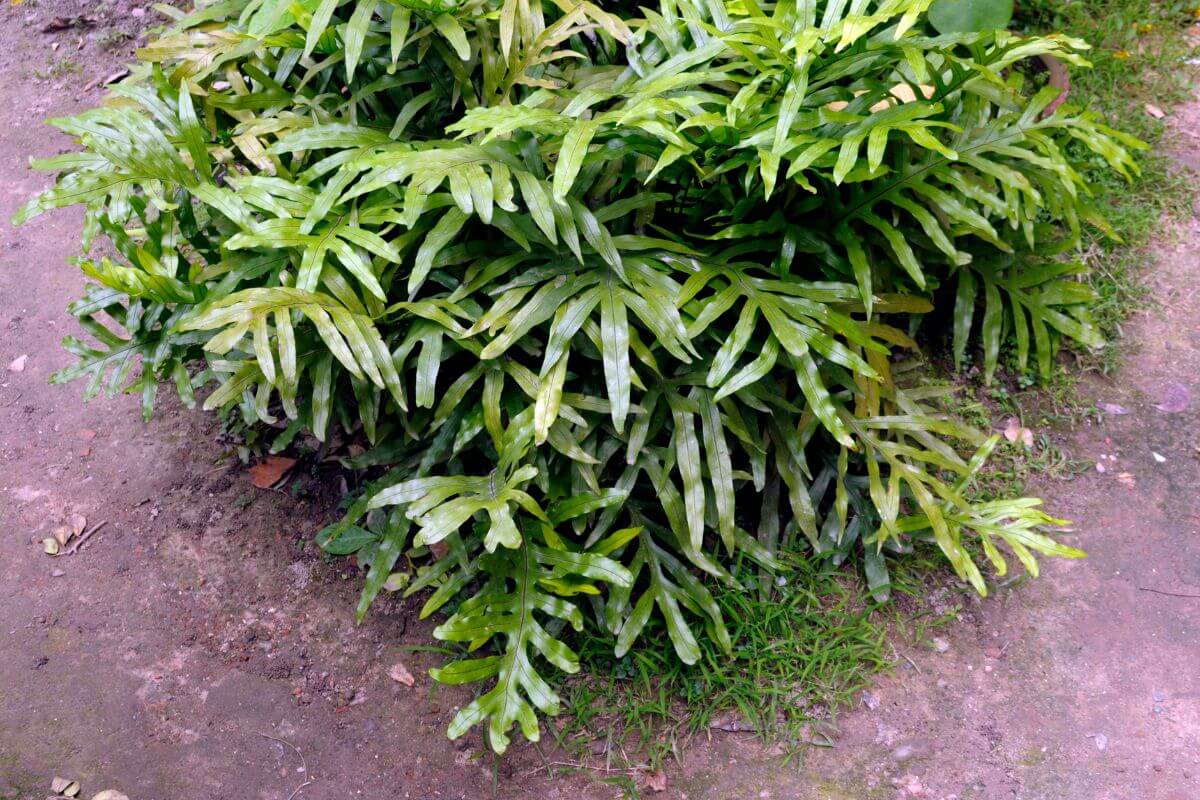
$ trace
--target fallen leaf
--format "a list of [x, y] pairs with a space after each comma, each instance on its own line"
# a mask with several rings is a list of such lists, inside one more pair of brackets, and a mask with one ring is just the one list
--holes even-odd
[[448, 554], [449, 550], [449, 545], [444, 541], [440, 540], [429, 545], [428, 546], [431, 553], [436, 560], [440, 560]]
[[67, 787], [74, 782], [68, 779], [57, 776], [52, 779], [51, 786], [51, 791], [57, 794], [62, 794]]
[[128, 796], [115, 790], [108, 789], [100, 792], [93, 796], [90, 800], [129, 800]]
[[644, 775], [644, 780], [646, 788], [655, 793], [660, 793], [665, 791], [667, 787], [667, 776], [661, 769], [653, 773], [648, 773]]
[[1129, 413], [1127, 409], [1120, 405], [1114, 403], [1104, 402], [1099, 402], [1095, 405], [1102, 411], [1111, 415], [1124, 415]]
[[403, 662], [397, 662], [388, 670], [388, 676], [393, 680], [406, 686], [411, 687], [415, 685], [415, 678]]
[[398, 571], [390, 574], [384, 585], [385, 590], [392, 592], [398, 591], [406, 587], [411, 582], [411, 574], [408, 572]]
[[87, 524], [86, 518], [80, 514], [73, 514], [68, 517], [67, 522], [70, 529], [75, 536], [82, 534]]
[[43, 540], [43, 548], [45, 553], [52, 556], [56, 556], [60, 551], [60, 544], [54, 537], [48, 537]]
[[269, 488], [278, 482], [296, 463], [296, 459], [279, 456], [267, 456], [265, 460], [249, 469], [251, 481], [254, 486], [261, 489]]
[[23, 372], [28, 358], [28, 354], [22, 354], [9, 363], [8, 368], [7, 366], [8, 371], [16, 373]]
[[752, 732], [757, 730], [756, 726], [737, 713], [724, 715], [710, 722], [709, 727], [713, 729], [729, 732]]
[[1128, 488], [1134, 488], [1136, 485], [1136, 479], [1134, 475], [1128, 472], [1121, 472], [1116, 477], [1118, 482]]
[[1187, 409], [1190, 404], [1191, 399], [1189, 390], [1184, 386], [1180, 384], [1172, 384], [1166, 388], [1161, 402], [1155, 406], [1159, 410], [1165, 413], [1178, 413]]
[[1161, 108], [1154, 104], [1150, 103], [1145, 103], [1144, 108], [1147, 114], [1156, 119], [1161, 119], [1165, 117], [1165, 113]]
[[1032, 448], [1034, 443], [1034, 439], [1032, 430], [1021, 426], [1016, 418], [1010, 418], [1003, 433], [1006, 439], [1010, 442], [1014, 443], [1018, 441], [1022, 442], [1026, 448]]
[[42, 28], [42, 32], [47, 33], [57, 32], [74, 28], [91, 28], [96, 22], [96, 18], [87, 16], [65, 17], [60, 16], [53, 19]]
[[67, 526], [58, 526], [53, 533], [53, 537], [60, 547], [65, 545], [74, 534], [71, 528]]
[[68, 797], [72, 797], [73, 798], [78, 796], [80, 791], [80, 786], [78, 782], [73, 781], [63, 790], [62, 794]]

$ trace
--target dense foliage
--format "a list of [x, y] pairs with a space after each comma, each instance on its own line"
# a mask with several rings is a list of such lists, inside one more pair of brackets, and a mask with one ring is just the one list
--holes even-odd
[[886, 557], [924, 538], [936, 543], [959, 575], [984, 593], [980, 555], [1003, 575], [1006, 550], [1036, 574], [1033, 552], [1077, 556], [1041, 530], [1055, 524], [1032, 499], [975, 502], [967, 486], [995, 443], [934, 412], [900, 365], [933, 302], [946, 303], [958, 361], [976, 333], [989, 380], [1009, 340], [1017, 367], [1047, 369], [1061, 337], [1097, 344], [1077, 266], [1058, 258], [1085, 222], [1101, 225], [1072, 158], [1100, 159], [1129, 176], [1133, 141], [1069, 104], [1044, 114], [1056, 90], [1038, 89], [1022, 65], [1042, 53], [1079, 65], [1083, 43], [1062, 37], [1021, 38], [1002, 31], [935, 35], [922, 18], [930, 0], [661, 0], [655, 7], [556, 0], [221, 0], [176, 20], [102, 107], [53, 123], [79, 140], [84, 149], [36, 164], [61, 176], [18, 217], [76, 203], [86, 206], [85, 254], [102, 233], [115, 253], [78, 262], [95, 284], [70, 309], [95, 342], [66, 341], [80, 361], [55, 379], [90, 378], [89, 391], [141, 391], [148, 414], [159, 382], [173, 382], [185, 402], [212, 383], [204, 405], [282, 428], [280, 447], [300, 430], [360, 432], [374, 447], [347, 462], [378, 477], [319, 542], [369, 568], [359, 615], [384, 588], [430, 592], [422, 613], [452, 611], [434, 634], [482, 653], [434, 671], [446, 683], [488, 682], [451, 724], [451, 737], [487, 721], [493, 748], [504, 751], [512, 725], [537, 738], [536, 711], [555, 713], [559, 700], [541, 672], [579, 669], [562, 630], [592, 625], [611, 634], [617, 655], [663, 630], [684, 662], [697, 660], [701, 634], [729, 649], [725, 623], [708, 587], [743, 557], [771, 570], [780, 547], [859, 562], [877, 594], [888, 591]]

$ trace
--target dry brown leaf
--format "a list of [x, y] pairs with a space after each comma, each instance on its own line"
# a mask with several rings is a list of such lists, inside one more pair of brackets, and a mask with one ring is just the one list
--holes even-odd
[[25, 368], [28, 357], [28, 354], [22, 354], [9, 363], [8, 368], [7, 366], [8, 371], [16, 373], [23, 372]]
[[644, 782], [647, 789], [655, 793], [661, 793], [666, 791], [668, 783], [666, 773], [661, 769], [652, 773], [646, 773], [644, 776]]
[[279, 456], [267, 456], [263, 461], [248, 470], [252, 484], [258, 488], [268, 489], [278, 482], [296, 463], [296, 459]]
[[53, 537], [60, 547], [66, 545], [66, 544], [74, 534], [71, 528], [67, 526], [58, 526], [53, 533]]
[[1032, 448], [1034, 443], [1034, 439], [1032, 430], [1021, 426], [1016, 418], [1010, 418], [1003, 433], [1006, 439], [1010, 442], [1015, 443], [1019, 441], [1027, 448]]
[[414, 686], [415, 682], [415, 678], [403, 662], [397, 662], [392, 665], [387, 674], [391, 679], [408, 687]]
[[1165, 117], [1165, 112], [1158, 106], [1152, 103], [1146, 103], [1144, 107], [1147, 114], [1156, 119], [1161, 119]]
[[87, 524], [86, 518], [80, 514], [73, 514], [68, 517], [67, 523], [74, 536], [82, 534]]

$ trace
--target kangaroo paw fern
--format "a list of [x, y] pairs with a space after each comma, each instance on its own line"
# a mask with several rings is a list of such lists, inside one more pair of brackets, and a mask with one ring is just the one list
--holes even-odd
[[935, 394], [909, 369], [920, 340], [944, 334], [957, 362], [979, 347], [985, 380], [993, 377], [1003, 348], [1045, 374], [1065, 338], [1085, 348], [1100, 343], [1080, 265], [1067, 259], [1084, 225], [1106, 227], [1077, 168], [1085, 161], [1134, 177], [1136, 141], [1068, 102], [1048, 111], [1058, 90], [1039, 86], [1034, 64], [1043, 55], [1083, 68], [1085, 43], [1064, 36], [1022, 37], [1003, 30], [939, 34], [925, 15], [931, 0], [661, 0], [643, 5], [566, 0], [220, 0], [177, 15], [100, 107], [51, 123], [77, 140], [80, 150], [34, 163], [58, 177], [16, 220], [77, 203], [87, 211], [81, 266], [90, 288], [69, 308], [89, 338], [65, 340], [78, 361], [53, 379], [88, 378], [88, 392], [140, 391], [147, 416], [160, 383], [173, 383], [183, 400], [283, 429], [280, 446], [298, 433], [361, 437], [370, 447], [346, 463], [368, 471], [368, 487], [317, 542], [368, 568], [359, 617], [383, 589], [426, 595], [423, 614], [442, 614], [434, 635], [476, 653], [433, 671], [438, 681], [481, 686], [450, 726], [451, 737], [485, 724], [494, 750], [504, 752], [514, 725], [531, 741], [560, 703], [547, 677], [580, 669], [570, 629], [604, 631], [618, 655], [664, 633], [683, 663], [700, 659], [702, 636], [730, 652], [732, 643], [711, 587], [736, 584], [731, 567], [746, 558], [771, 573], [783, 551], [856, 564], [877, 596], [887, 595], [889, 561], [922, 540], [935, 544], [963, 580], [986, 592], [981, 563], [1002, 574], [1010, 557], [1036, 573], [1035, 554], [1082, 556], [1054, 539], [1036, 498], [978, 501], [969, 486], [996, 442], [939, 412]]

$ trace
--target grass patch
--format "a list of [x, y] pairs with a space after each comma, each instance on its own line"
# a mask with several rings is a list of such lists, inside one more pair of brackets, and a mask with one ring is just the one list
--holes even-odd
[[[893, 597], [885, 603], [874, 599], [854, 572], [808, 555], [784, 556], [788, 570], [772, 583], [762, 584], [757, 570], [736, 572], [743, 589], [711, 587], [729, 625], [736, 649], [730, 658], [705, 639], [702, 660], [689, 668], [676, 658], [664, 631], [652, 631], [649, 640], [663, 643], [614, 660], [610, 643], [598, 638], [578, 642], [586, 677], [567, 680], [562, 687], [565, 714], [557, 727], [551, 726], [558, 746], [584, 763], [625, 766], [642, 757], [652, 769], [696, 737], [713, 729], [756, 734], [788, 758], [798, 758], [806, 746], [832, 745], [836, 713], [853, 705], [871, 676], [895, 663], [892, 643], [898, 636], [913, 644], [924, 640], [930, 630], [953, 619], [961, 607], [959, 590], [949, 585], [952, 577], [936, 553], [922, 550], [890, 564]], [[932, 585], [943, 584], [931, 597]]]

